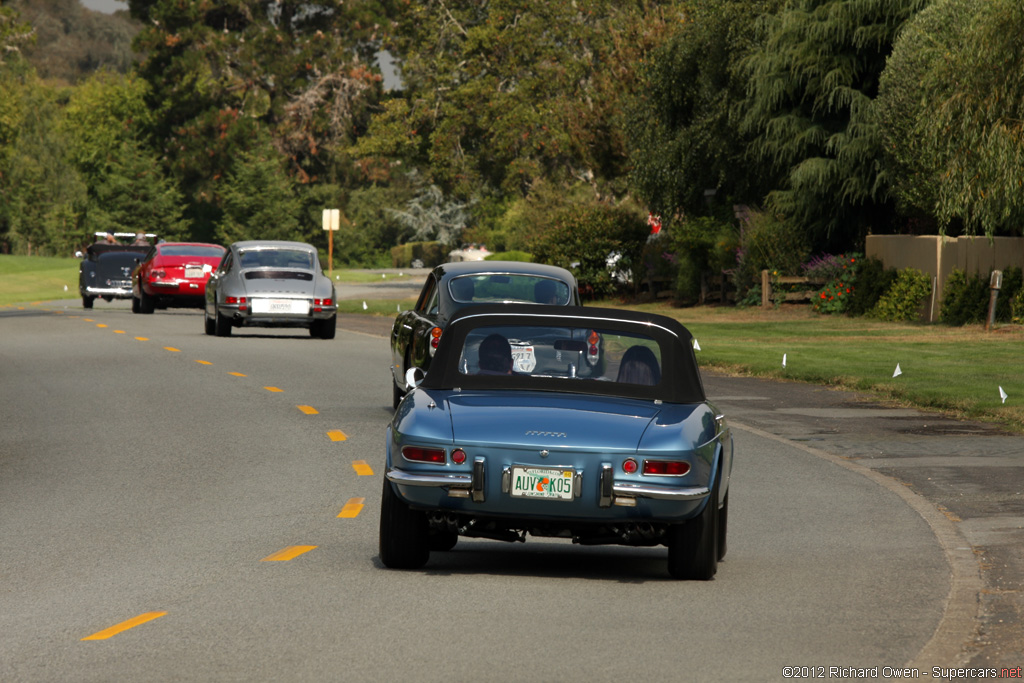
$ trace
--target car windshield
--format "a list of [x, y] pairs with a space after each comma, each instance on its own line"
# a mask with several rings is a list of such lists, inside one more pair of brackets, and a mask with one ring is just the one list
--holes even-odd
[[261, 248], [240, 251], [240, 263], [242, 268], [270, 268], [299, 269], [310, 270], [314, 268], [314, 258], [312, 252], [303, 250], [280, 248]]
[[656, 340], [648, 336], [595, 328], [528, 325], [505, 325], [476, 328], [466, 335], [459, 361], [459, 372], [464, 375], [509, 375], [523, 377], [561, 378], [569, 381], [586, 380], [652, 386], [660, 385], [662, 363], [660, 346]]
[[565, 282], [547, 277], [524, 274], [492, 273], [458, 276], [449, 281], [449, 291], [453, 300], [459, 303], [487, 303], [518, 302], [563, 305], [570, 304], [570, 288]]
[[215, 246], [191, 245], [175, 245], [173, 246], [164, 246], [160, 248], [160, 254], [164, 256], [184, 256], [201, 257], [218, 258], [222, 256], [224, 252], [223, 248]]

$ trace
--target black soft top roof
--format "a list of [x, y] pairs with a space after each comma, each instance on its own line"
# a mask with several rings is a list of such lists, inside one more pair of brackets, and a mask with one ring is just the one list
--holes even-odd
[[[654, 314], [623, 310], [572, 306], [543, 306], [532, 304], [498, 304], [476, 306], [462, 310], [453, 316], [444, 330], [435, 356], [421, 386], [430, 389], [494, 390], [499, 389], [550, 391], [617, 396], [654, 400], [672, 403], [694, 403], [706, 400], [692, 344], [692, 335], [684, 326], [674, 319]], [[459, 372], [458, 363], [467, 337], [474, 329], [497, 326], [530, 326], [586, 328], [644, 335], [656, 341], [661, 349], [662, 381], [653, 387], [602, 381], [516, 375], [469, 375]]]

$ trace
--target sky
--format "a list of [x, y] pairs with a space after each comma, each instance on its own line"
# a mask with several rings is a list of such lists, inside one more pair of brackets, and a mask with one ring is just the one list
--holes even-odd
[[128, 3], [117, 0], [80, 0], [82, 5], [89, 9], [106, 13], [111, 14], [117, 10], [122, 9], [128, 9]]

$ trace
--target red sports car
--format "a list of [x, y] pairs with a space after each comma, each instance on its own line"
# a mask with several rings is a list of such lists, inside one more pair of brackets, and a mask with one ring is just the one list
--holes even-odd
[[155, 308], [165, 308], [169, 306], [202, 308], [204, 301], [207, 281], [227, 251], [220, 245], [201, 243], [163, 242], [153, 247], [135, 269], [132, 276], [132, 312], [137, 313], [152, 313]]

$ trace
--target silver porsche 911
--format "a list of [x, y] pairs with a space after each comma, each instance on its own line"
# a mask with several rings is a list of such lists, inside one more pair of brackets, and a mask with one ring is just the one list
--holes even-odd
[[303, 327], [309, 329], [311, 336], [323, 339], [334, 339], [336, 330], [337, 306], [335, 289], [329, 278], [323, 274], [316, 248], [306, 243], [286, 241], [251, 240], [233, 243], [207, 283], [205, 297], [205, 332], [210, 335], [229, 336], [233, 327]]

